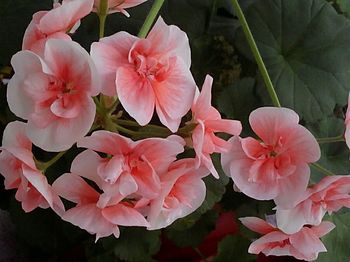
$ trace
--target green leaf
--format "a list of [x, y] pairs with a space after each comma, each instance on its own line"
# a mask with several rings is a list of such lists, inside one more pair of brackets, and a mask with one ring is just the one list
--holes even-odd
[[211, 210], [206, 213], [202, 215], [198, 221], [190, 228], [183, 228], [179, 229], [179, 228], [175, 226], [171, 226], [166, 229], [166, 233], [168, 238], [174, 242], [178, 247], [192, 246], [194, 247], [199, 245], [203, 240], [206, 235], [215, 228], [215, 223], [218, 217], [217, 212]]
[[[306, 121], [310, 122], [320, 119], [331, 114], [336, 105], [345, 106], [350, 86], [350, 21], [343, 16], [338, 14], [332, 6], [324, 0], [259, 0], [252, 4], [246, 11], [246, 17], [279, 97], [283, 106], [295, 109]], [[237, 34], [236, 43], [240, 50], [248, 56], [251, 56], [242, 31]]]
[[342, 12], [348, 16], [350, 16], [350, 1], [346, 0], [336, 0], [336, 2]]
[[237, 235], [230, 235], [225, 237], [222, 241], [220, 241], [218, 248], [218, 255], [214, 258], [214, 262], [221, 262], [234, 261], [243, 261], [247, 262], [250, 261], [256, 261], [256, 256], [252, 255], [248, 253], [248, 248], [250, 244], [249, 240]]
[[[349, 174], [350, 170], [349, 151], [345, 143], [346, 142], [339, 142], [335, 143], [328, 143], [320, 145], [321, 149], [321, 158], [317, 163], [329, 170], [338, 175], [342, 175]], [[345, 126], [344, 125], [344, 120], [334, 117], [329, 117], [316, 123], [305, 126], [318, 138], [335, 137], [343, 134]], [[319, 181], [325, 175], [314, 168], [311, 168], [311, 180], [315, 182]]]
[[249, 114], [260, 105], [259, 100], [255, 93], [255, 80], [252, 78], [243, 78], [236, 82], [232, 85], [226, 87], [220, 94], [217, 100], [218, 107], [219, 111], [225, 114], [228, 118], [240, 120], [244, 127], [249, 127], [249, 121], [248, 123]]
[[345, 213], [341, 214], [334, 214], [328, 217], [331, 219], [325, 219], [331, 221], [337, 226], [332, 231], [322, 238], [322, 241], [326, 247], [328, 252], [326, 253], [320, 253], [317, 262], [330, 262], [328, 261], [336, 262], [340, 262], [349, 261], [350, 253], [349, 245], [350, 239], [350, 213]]
[[112, 237], [101, 239], [102, 244], [107, 251], [112, 251], [116, 257], [123, 261], [153, 261], [152, 256], [157, 253], [160, 247], [160, 230], [152, 231], [148, 231], [144, 228], [132, 227], [125, 228], [121, 228], [121, 233], [119, 239]]

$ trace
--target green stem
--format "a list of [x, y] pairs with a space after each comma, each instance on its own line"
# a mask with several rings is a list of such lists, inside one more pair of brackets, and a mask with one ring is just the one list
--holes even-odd
[[49, 161], [45, 162], [36, 161], [37, 168], [43, 172], [44, 174], [46, 170], [60, 159], [67, 151], [63, 151], [61, 152], [60, 152], [55, 156], [51, 159]]
[[270, 96], [274, 106], [279, 107], [281, 107], [278, 97], [272, 83], [268, 73], [265, 65], [260, 54], [254, 39], [244, 15], [244, 14], [238, 2], [238, 0], [231, 0], [233, 6], [235, 10], [243, 29], [245, 35], [249, 44], [251, 50], [257, 63], [260, 72], [263, 78], [265, 85]]
[[164, 2], [164, 0], [155, 0], [151, 9], [138, 35], [138, 37], [143, 38], [145, 38], [147, 35], [156, 17]]
[[327, 176], [335, 176], [335, 174], [329, 170], [320, 165], [316, 163], [311, 163], [311, 166], [318, 170], [320, 172]]
[[332, 137], [317, 138], [317, 142], [320, 144], [331, 143], [340, 142], [344, 142], [345, 140], [343, 135], [338, 136]]
[[99, 21], [99, 38], [103, 38], [104, 36], [105, 27], [105, 23], [108, 12], [108, 0], [100, 0], [100, 3], [98, 11]]

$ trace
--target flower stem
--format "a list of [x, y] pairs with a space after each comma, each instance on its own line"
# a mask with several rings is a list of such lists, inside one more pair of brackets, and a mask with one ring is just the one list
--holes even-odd
[[147, 35], [156, 17], [164, 2], [164, 0], [155, 0], [151, 9], [138, 35], [138, 37], [143, 38], [145, 38]]
[[63, 151], [61, 152], [60, 152], [55, 156], [53, 158], [46, 162], [41, 162], [36, 160], [36, 165], [39, 170], [41, 170], [44, 174], [46, 170], [60, 159], [67, 151]]
[[100, 3], [98, 11], [99, 21], [99, 38], [103, 38], [104, 36], [105, 27], [105, 23], [108, 12], [108, 0], [100, 0]]
[[311, 166], [318, 170], [320, 172], [327, 176], [335, 176], [335, 174], [329, 170], [325, 168], [319, 164], [315, 163], [311, 163]]
[[343, 135], [338, 136], [332, 137], [317, 138], [317, 142], [320, 144], [332, 143], [339, 142], [344, 142], [345, 140]]
[[268, 73], [265, 65], [260, 54], [255, 41], [249, 27], [242, 10], [238, 2], [238, 0], [231, 0], [233, 6], [235, 10], [243, 29], [245, 35], [249, 44], [251, 50], [257, 63], [260, 72], [263, 78], [266, 87], [274, 106], [279, 107], [281, 107], [278, 97], [272, 83]]

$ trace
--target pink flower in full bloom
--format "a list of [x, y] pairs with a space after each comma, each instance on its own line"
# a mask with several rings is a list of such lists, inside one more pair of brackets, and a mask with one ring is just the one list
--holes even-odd
[[[129, 17], [131, 16], [129, 14], [125, 9], [136, 6], [143, 3], [147, 1], [148, 0], [108, 0], [108, 13], [111, 13], [120, 12], [126, 16]], [[94, 3], [94, 11], [97, 12], [98, 12], [100, 4], [100, 0], [95, 0]]]
[[34, 14], [31, 22], [28, 26], [25, 32], [22, 47], [23, 50], [30, 50], [40, 55], [43, 54], [46, 41], [51, 38], [60, 39], [66, 39], [71, 40], [70, 36], [66, 34], [70, 31], [74, 31], [79, 24], [80, 19], [86, 16], [92, 11], [93, 5], [93, 0], [63, 0], [62, 5], [58, 4], [59, 3], [54, 4], [55, 8], [49, 11], [40, 11]]
[[261, 140], [258, 140], [250, 137], [246, 138], [233, 137], [229, 140], [232, 146], [230, 151], [222, 154], [221, 162], [226, 174], [230, 175], [237, 187], [245, 194], [253, 198], [260, 200], [267, 200], [274, 199], [277, 205], [280, 205], [286, 208], [293, 206], [300, 196], [306, 189], [309, 181], [310, 171], [308, 163], [317, 161], [320, 157], [320, 149], [316, 140], [310, 132], [305, 128], [298, 124], [299, 118], [295, 112], [286, 108], [279, 108], [265, 107], [254, 110], [250, 115], [249, 119], [251, 127]]
[[200, 94], [197, 88], [197, 93], [192, 108], [193, 120], [191, 121], [197, 124], [192, 133], [192, 141], [193, 147], [196, 153], [196, 168], [203, 164], [215, 176], [213, 177], [220, 178], [212, 162], [210, 155], [215, 152], [218, 153], [228, 152], [230, 148], [230, 143], [216, 136], [215, 137], [215, 132], [224, 132], [233, 135], [239, 135], [242, 129], [242, 126], [240, 122], [236, 120], [221, 119], [221, 115], [211, 104], [211, 89], [213, 80], [211, 76], [207, 75]]
[[348, 104], [345, 120], [345, 133], [344, 135], [346, 143], [349, 149], [350, 147], [350, 94], [349, 92], [348, 100]]
[[[141, 213], [136, 210], [130, 202], [119, 202], [106, 206], [101, 206], [98, 199], [102, 196], [81, 177], [85, 177], [97, 181], [97, 185], [104, 182], [99, 180], [97, 173], [97, 166], [92, 166], [90, 162], [84, 163], [79, 163], [74, 159], [73, 164], [73, 170], [76, 169], [75, 173], [70, 173], [60, 176], [53, 184], [53, 186], [60, 196], [78, 205], [68, 210], [62, 215], [62, 219], [75, 225], [87, 231], [91, 234], [96, 234], [96, 242], [99, 238], [108, 236], [113, 234], [117, 239], [120, 234], [118, 226], [148, 226], [148, 223]], [[79, 167], [74, 167], [74, 166], [79, 165]]]
[[168, 171], [160, 176], [161, 184], [161, 191], [160, 196], [150, 201], [149, 202], [150, 208], [147, 217], [150, 225], [147, 229], [151, 230], [163, 228], [169, 225], [179, 218], [185, 217], [200, 207], [205, 198], [206, 192], [206, 186], [202, 179], [202, 178], [210, 173], [204, 168], [194, 169], [194, 159], [183, 159], [173, 163], [170, 167]]
[[[160, 193], [161, 187], [160, 175], [166, 172], [172, 162], [176, 160], [176, 155], [184, 151], [182, 138], [175, 136], [171, 136], [167, 139], [155, 138], [149, 138], [135, 142], [118, 134], [106, 131], [96, 131], [91, 136], [83, 138], [78, 144], [79, 147], [91, 148], [77, 156], [82, 164], [89, 162], [94, 163], [98, 166], [97, 171], [100, 180], [105, 181], [101, 186], [104, 192], [100, 201], [104, 201], [104, 205], [109, 204], [124, 198], [132, 194], [148, 199], [152, 199], [158, 197]], [[107, 154], [111, 157], [103, 158], [92, 150], [103, 153]]]
[[91, 96], [96, 96], [99, 92], [99, 84], [94, 65], [89, 55], [83, 48], [73, 41], [68, 41], [57, 39], [49, 39], [46, 43], [43, 59], [29, 51], [22, 51], [15, 54], [11, 60], [15, 73], [8, 85], [7, 98], [11, 111], [19, 117], [29, 120], [26, 130], [28, 136], [35, 145], [47, 151], [60, 151], [68, 149], [79, 139], [87, 134], [93, 123], [95, 115], [95, 105]]
[[319, 252], [326, 252], [327, 250], [319, 238], [330, 232], [335, 226], [333, 223], [326, 221], [317, 226], [312, 226], [310, 227], [306, 226], [302, 228], [297, 232], [293, 234], [286, 234], [274, 226], [259, 218], [253, 217], [240, 218], [240, 221], [251, 230], [264, 236], [254, 241], [249, 247], [248, 252], [252, 254], [258, 254], [262, 252], [267, 256], [271, 255], [278, 256], [292, 256], [301, 260], [312, 261], [317, 259]]
[[277, 206], [276, 219], [277, 217], [277, 224], [280, 229], [287, 233], [294, 233], [300, 230], [305, 225], [319, 225], [321, 222], [323, 217], [327, 211], [330, 213], [338, 211], [343, 207], [347, 207], [350, 208], [350, 176], [329, 176], [324, 178], [318, 183], [311, 188], [309, 188], [296, 206], [291, 209], [283, 209]]
[[26, 124], [22, 122], [16, 121], [8, 124], [4, 131], [0, 157], [0, 173], [5, 177], [5, 189], [17, 189], [15, 198], [22, 203], [22, 207], [25, 212], [29, 212], [38, 207], [45, 208], [51, 207], [56, 213], [61, 214], [64, 212], [64, 207], [61, 201], [49, 184], [44, 174], [41, 173], [37, 168], [33, 159], [32, 148], [32, 144], [25, 133], [25, 128]]
[[125, 32], [119, 32], [111, 36], [100, 39], [100, 41], [92, 44], [91, 51], [91, 55], [96, 65], [102, 80], [102, 93], [111, 96], [117, 94], [120, 101], [127, 112], [142, 126], [149, 123], [153, 115], [155, 108], [161, 122], [172, 131], [176, 132], [180, 124], [182, 118], [190, 109], [194, 96], [196, 86], [190, 70], [191, 60], [189, 42], [185, 32], [181, 31], [178, 27], [166, 25], [162, 18], [160, 17], [148, 35], [146, 39], [140, 39]]

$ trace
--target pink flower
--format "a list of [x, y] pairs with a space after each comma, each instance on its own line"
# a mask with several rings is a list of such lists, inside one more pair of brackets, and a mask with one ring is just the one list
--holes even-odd
[[54, 182], [53, 186], [60, 196], [78, 205], [68, 210], [62, 215], [62, 219], [75, 225], [87, 231], [91, 234], [96, 234], [96, 242], [99, 238], [108, 236], [113, 234], [117, 239], [120, 233], [118, 226], [148, 226], [148, 223], [141, 213], [136, 210], [130, 202], [118, 202], [112, 205], [106, 206], [100, 206], [99, 203], [100, 194], [85, 181], [82, 177], [100, 182], [97, 173], [97, 166], [93, 166], [90, 162], [82, 163], [78, 163], [77, 160], [74, 160], [71, 168], [79, 173], [75, 173], [65, 174], [61, 176]]
[[99, 92], [99, 86], [98, 79], [95, 74], [95, 68], [93, 63], [87, 52], [75, 42], [56, 39], [49, 39], [46, 44], [43, 59], [29, 51], [22, 51], [15, 54], [11, 61], [14, 68], [15, 74], [10, 81], [8, 85], [8, 89], [7, 98], [11, 111], [19, 117], [29, 120], [26, 130], [28, 136], [33, 142], [37, 146], [47, 151], [60, 151], [68, 149], [79, 139], [86, 135], [90, 129], [93, 123], [95, 115], [95, 105], [91, 96], [96, 96]]
[[96, 65], [102, 81], [102, 93], [111, 96], [118, 94], [118, 98], [125, 109], [141, 126], [145, 125], [149, 123], [152, 117], [155, 107], [160, 121], [172, 131], [176, 132], [183, 116], [189, 111], [193, 100], [196, 86], [190, 71], [190, 65], [191, 61], [189, 44], [188, 39], [185, 33], [175, 26], [169, 26], [165, 24], [162, 18], [159, 18], [146, 39], [140, 39], [125, 32], [119, 32], [111, 36], [100, 39], [100, 42], [92, 44], [91, 51], [91, 55]]
[[249, 247], [248, 252], [252, 254], [258, 254], [261, 252], [267, 256], [271, 255], [278, 256], [292, 256], [301, 260], [312, 261], [317, 259], [319, 252], [326, 252], [327, 250], [319, 238], [330, 232], [335, 226], [333, 223], [326, 221], [317, 226], [308, 227], [306, 226], [299, 231], [293, 234], [288, 234], [284, 233], [277, 228], [261, 219], [253, 217], [240, 218], [240, 221], [251, 230], [264, 236], [254, 241]]
[[345, 133], [344, 135], [346, 143], [349, 149], [350, 147], [350, 94], [349, 92], [348, 101], [348, 105], [346, 113], [345, 124]]
[[89, 137], [83, 138], [78, 144], [78, 146], [88, 148], [103, 153], [107, 154], [111, 157], [106, 158], [102, 158], [95, 152], [88, 150], [80, 154], [77, 158], [82, 165], [88, 162], [97, 164], [97, 173], [101, 181], [105, 181], [99, 186], [105, 191], [100, 200], [104, 201], [102, 205], [107, 205], [116, 202], [132, 194], [149, 199], [155, 198], [159, 196], [161, 188], [161, 184], [159, 176], [167, 171], [170, 164], [176, 160], [176, 155], [184, 151], [182, 138], [175, 136], [171, 136], [167, 139], [155, 138], [149, 138], [135, 142], [118, 134], [106, 131], [96, 131]]
[[[112, 13], [119, 12], [123, 13], [125, 16], [130, 17], [129, 13], [125, 10], [125, 9], [136, 6], [143, 3], [147, 1], [148, 0], [108, 0], [108, 13]], [[100, 0], [95, 0], [94, 3], [94, 10], [95, 12], [99, 12]]]
[[332, 176], [323, 178], [320, 182], [311, 188], [309, 188], [301, 198], [299, 203], [291, 209], [283, 209], [277, 206], [276, 219], [277, 217], [277, 224], [280, 229], [287, 233], [294, 233], [300, 230], [305, 225], [319, 225], [321, 222], [323, 217], [327, 211], [330, 213], [338, 211], [343, 207], [347, 207], [350, 208], [350, 176]]
[[191, 121], [197, 124], [192, 133], [192, 139], [193, 147], [196, 153], [196, 168], [203, 164], [216, 178], [220, 178], [212, 162], [210, 155], [215, 152], [218, 153], [228, 152], [230, 148], [230, 143], [216, 136], [215, 137], [215, 132], [224, 132], [233, 135], [239, 135], [242, 129], [242, 125], [239, 121], [233, 120], [221, 119], [221, 115], [215, 108], [211, 106], [211, 89], [213, 80], [211, 76], [207, 75], [200, 94], [198, 90], [192, 107], [193, 120]]
[[316, 140], [310, 132], [305, 128], [298, 124], [299, 118], [295, 112], [286, 108], [279, 108], [266, 107], [257, 109], [251, 113], [249, 118], [250, 124], [253, 130], [259, 137], [261, 141], [250, 137], [246, 138], [242, 138], [234, 137], [229, 140], [232, 146], [230, 152], [222, 154], [222, 165], [226, 173], [231, 176], [236, 186], [245, 194], [253, 198], [260, 200], [265, 200], [274, 199], [277, 205], [283, 206], [287, 208], [294, 205], [299, 196], [306, 190], [309, 181], [310, 171], [308, 163], [317, 161], [320, 157], [320, 149]]
[[61, 201], [49, 184], [44, 174], [41, 173], [37, 168], [33, 159], [32, 148], [32, 144], [25, 134], [25, 128], [26, 124], [18, 121], [16, 121], [8, 124], [4, 131], [0, 157], [0, 172], [5, 178], [4, 184], [6, 189], [17, 189], [15, 197], [18, 201], [22, 203], [22, 207], [25, 212], [29, 212], [38, 207], [45, 208], [51, 207], [58, 215], [64, 212], [64, 207]]
[[54, 4], [55, 8], [49, 11], [40, 11], [34, 14], [31, 22], [25, 32], [22, 47], [23, 50], [30, 50], [40, 55], [43, 54], [46, 41], [50, 38], [71, 40], [70, 36], [66, 34], [70, 31], [74, 31], [80, 24], [80, 19], [89, 14], [92, 10], [93, 4], [93, 0], [63, 0], [62, 5], [58, 4], [59, 3]]
[[183, 159], [174, 163], [170, 166], [168, 171], [160, 176], [161, 184], [161, 193], [158, 197], [150, 201], [150, 208], [147, 216], [150, 226], [147, 228], [151, 230], [163, 228], [169, 225], [179, 218], [185, 217], [199, 208], [205, 199], [206, 191], [205, 183], [202, 181], [202, 177], [208, 175], [208, 171], [205, 168], [195, 169], [193, 159]]

